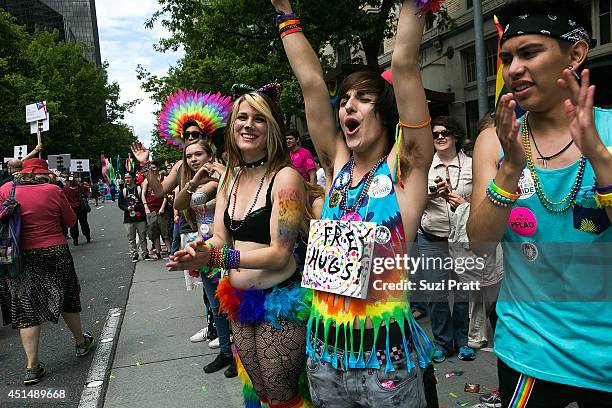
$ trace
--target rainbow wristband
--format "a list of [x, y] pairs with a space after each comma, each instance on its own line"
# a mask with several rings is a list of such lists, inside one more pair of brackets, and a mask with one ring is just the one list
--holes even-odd
[[212, 268], [235, 269], [239, 268], [240, 260], [240, 251], [238, 250], [229, 249], [227, 245], [225, 245], [221, 248], [211, 247], [209, 257], [208, 267]]
[[276, 17], [276, 26], [279, 27], [282, 23], [287, 21], [290, 20], [299, 20], [296, 15], [295, 13], [288, 13], [282, 14], [278, 13]]
[[492, 179], [488, 187], [490, 189], [494, 192], [506, 198], [513, 200], [517, 200], [521, 197], [519, 196], [521, 195], [517, 194], [510, 193], [502, 189], [498, 186], [495, 184], [494, 179]]

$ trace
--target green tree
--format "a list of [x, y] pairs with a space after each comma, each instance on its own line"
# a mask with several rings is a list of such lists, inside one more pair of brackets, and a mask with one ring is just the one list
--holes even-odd
[[39, 31], [31, 35], [16, 24], [12, 16], [0, 10], [0, 116], [0, 150], [10, 157], [14, 145], [27, 144], [32, 147], [36, 144], [36, 135], [30, 135], [29, 125], [24, 122], [24, 105], [46, 99], [50, 117], [50, 131], [43, 134], [44, 155], [66, 153], [79, 158], [88, 158], [95, 163], [99, 162], [99, 155], [103, 152], [109, 155], [126, 154], [135, 136], [122, 122], [125, 112], [132, 108], [137, 101], [126, 103], [119, 103], [119, 84], [109, 82], [106, 64], [101, 67], [83, 57], [84, 44], [60, 42], [58, 32]]

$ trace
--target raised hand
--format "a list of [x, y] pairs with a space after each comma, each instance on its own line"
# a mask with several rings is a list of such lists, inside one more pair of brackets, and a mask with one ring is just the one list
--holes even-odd
[[290, 2], [287, 0], [271, 0], [272, 5], [278, 13], [290, 13], [292, 12], [292, 8]]
[[603, 146], [602, 142], [595, 126], [594, 113], [593, 109], [594, 103], [595, 86], [590, 84], [590, 73], [588, 69], [582, 71], [580, 84], [569, 69], [565, 69], [562, 74], [562, 78], [558, 79], [558, 84], [568, 90], [569, 94], [569, 98], [565, 100], [565, 110], [568, 120], [570, 133], [576, 145], [580, 150], [582, 154], [588, 158], [597, 153]]
[[500, 98], [498, 112], [496, 116], [496, 132], [504, 152], [504, 162], [512, 165], [517, 169], [523, 169], [526, 164], [526, 159], [525, 152], [519, 131], [520, 127], [520, 121], [516, 119], [516, 114], [515, 110], [517, 106], [512, 94], [509, 93], [504, 95]]
[[141, 163], [147, 161], [149, 158], [149, 151], [141, 142], [137, 141], [136, 141], [132, 143], [131, 147], [132, 153], [133, 153], [135, 158]]
[[198, 170], [192, 178], [191, 181], [193, 185], [195, 185], [199, 186], [205, 182], [206, 180], [210, 178], [210, 167], [206, 165], [208, 164], [208, 163], [199, 168]]

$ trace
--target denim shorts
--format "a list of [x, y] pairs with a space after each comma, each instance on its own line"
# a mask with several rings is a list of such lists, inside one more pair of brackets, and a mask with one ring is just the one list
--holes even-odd
[[[394, 358], [392, 363], [395, 371], [385, 372], [385, 364], [381, 364], [381, 369], [367, 368], [354, 368], [346, 370], [342, 367], [334, 368], [331, 363], [323, 362], [318, 357], [316, 361], [308, 357], [306, 367], [309, 381], [312, 400], [315, 407], [320, 408], [369, 407], [400, 407], [419, 408], [427, 406], [423, 383], [423, 370], [418, 364], [416, 353], [412, 351], [409, 356], [413, 367], [409, 372], [407, 368], [406, 353], [398, 358]], [[322, 350], [323, 342], [318, 338], [314, 346], [317, 351]], [[336, 352], [339, 362], [343, 361], [344, 351], [339, 349]], [[334, 350], [333, 346], [328, 346], [328, 352], [333, 356]], [[364, 352], [365, 362], [370, 356], [370, 352]]]

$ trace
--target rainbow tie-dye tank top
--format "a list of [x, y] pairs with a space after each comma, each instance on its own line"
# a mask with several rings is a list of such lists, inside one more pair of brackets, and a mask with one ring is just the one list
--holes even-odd
[[[404, 350], [414, 350], [417, 354], [419, 365], [424, 368], [429, 364], [433, 348], [426, 334], [414, 319], [411, 312], [408, 290], [376, 290], [388, 283], [408, 282], [410, 271], [393, 267], [376, 273], [370, 272], [369, 286], [367, 299], [361, 299], [334, 294], [313, 289], [312, 309], [307, 328], [307, 353], [311, 359], [329, 362], [335, 369], [339, 367], [337, 353], [329, 353], [328, 349], [336, 350], [341, 348], [344, 361], [340, 365], [345, 368], [380, 368], [376, 346], [382, 322], [388, 328], [392, 321], [397, 322], [402, 334]], [[407, 244], [398, 202], [387, 161], [385, 159], [375, 173], [368, 193], [354, 212], [358, 214], [358, 220], [377, 223], [376, 240], [374, 247], [373, 258], [390, 258], [403, 257], [407, 251]], [[321, 219], [336, 220], [348, 219], [341, 208], [340, 201], [343, 188], [350, 179], [350, 160], [343, 167], [335, 179], [325, 200]], [[372, 350], [364, 350], [364, 330], [361, 330], [361, 341], [357, 344], [336, 344], [341, 329], [344, 333], [344, 339], [352, 338], [352, 330], [357, 320], [363, 329], [368, 318], [372, 321], [374, 337]], [[347, 207], [352, 206], [358, 199], [366, 185], [365, 176], [357, 186], [348, 190]], [[394, 371], [390, 350], [389, 331], [386, 331], [386, 372]], [[321, 337], [318, 327], [323, 327], [324, 346], [318, 357], [314, 342]], [[328, 344], [329, 330], [335, 330], [335, 344]], [[408, 357], [406, 369], [410, 370], [414, 367]], [[371, 351], [367, 361], [363, 358], [365, 351]]]

